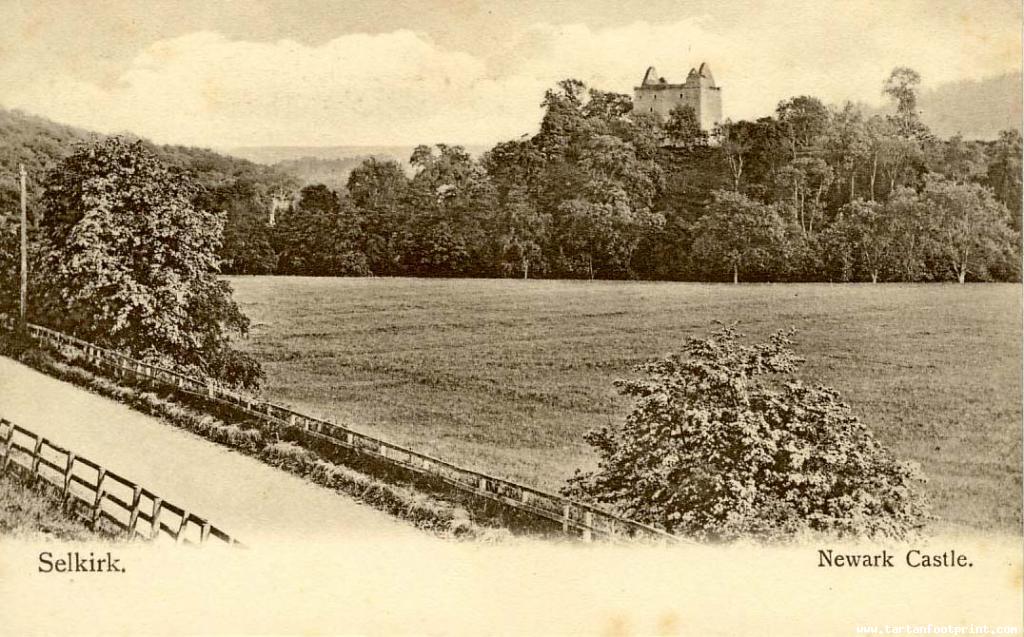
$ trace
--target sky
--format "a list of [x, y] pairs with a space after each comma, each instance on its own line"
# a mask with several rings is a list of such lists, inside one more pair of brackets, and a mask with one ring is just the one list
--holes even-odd
[[978, 79], [1021, 69], [1021, 3], [1016, 0], [859, 0], [855, 2], [740, 0], [625, 0], [484, 2], [480, 0], [325, 1], [321, 0], [267, 1], [166, 0], [123, 1], [0, 0], [0, 105], [106, 133], [129, 131], [162, 142], [217, 147], [249, 146], [406, 145], [437, 142], [487, 144], [536, 132], [544, 90], [571, 76], [598, 88], [630, 94], [650, 64], [670, 81], [683, 82], [689, 69], [707, 61], [722, 89], [724, 115], [736, 120], [770, 114], [780, 99], [811, 93], [832, 104], [847, 100], [881, 104], [881, 83], [895, 65], [911, 66], [922, 75], [924, 87], [962, 79]]

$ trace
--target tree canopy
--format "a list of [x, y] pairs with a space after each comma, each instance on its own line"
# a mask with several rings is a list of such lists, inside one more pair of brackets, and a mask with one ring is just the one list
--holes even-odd
[[224, 215], [195, 205], [201, 199], [202, 189], [182, 171], [166, 166], [141, 142], [114, 137], [80, 147], [50, 172], [44, 184], [42, 206], [45, 211], [40, 224], [41, 258], [33, 299], [34, 318], [53, 327], [144, 359], [170, 362], [235, 384], [254, 385], [262, 378], [258, 364], [230, 348], [231, 334], [244, 334], [250, 324], [231, 299], [230, 285], [217, 278]]
[[732, 327], [725, 327], [704, 338], [689, 338], [679, 353], [639, 366], [639, 379], [616, 381], [619, 391], [633, 400], [633, 408], [620, 425], [608, 425], [588, 433], [587, 440], [600, 454], [597, 470], [576, 474], [563, 490], [566, 495], [611, 507], [625, 516], [703, 541], [729, 541], [738, 539], [785, 540], [810, 532], [853, 538], [903, 539], [917, 535], [930, 515], [920, 486], [925, 478], [916, 464], [897, 460], [852, 413], [833, 388], [806, 384], [793, 376], [802, 361], [791, 349], [791, 333], [777, 332], [765, 342], [746, 346]]
[[[892, 102], [892, 113], [871, 114], [852, 102], [831, 106], [808, 94], [781, 100], [773, 114], [753, 120], [725, 121], [710, 131], [701, 130], [693, 109], [677, 108], [665, 121], [633, 110], [629, 95], [605, 91], [572, 78], [556, 83], [542, 97], [543, 114], [537, 132], [499, 143], [478, 157], [452, 144], [420, 145], [403, 162], [367, 157], [349, 172], [344, 187], [335, 179], [304, 190], [273, 170], [197, 149], [144, 145], [164, 162], [189, 174], [203, 189], [200, 207], [227, 215], [219, 252], [225, 273], [326, 275], [513, 276], [566, 278], [719, 279], [790, 281], [929, 281], [1020, 280], [1021, 249], [1021, 134], [1006, 130], [997, 140], [937, 139], [920, 120], [917, 103], [921, 79], [913, 69], [898, 67], [879, 82], [880, 92]], [[942, 226], [964, 216], [934, 214], [929, 205], [959, 201], [959, 195], [940, 198], [928, 188], [941, 177], [982, 211], [970, 218], [973, 245], [965, 268], [949, 255], [955, 233]], [[56, 127], [40, 133], [38, 151], [54, 154], [52, 162], [67, 154], [60, 139], [82, 139], [86, 132]], [[15, 185], [0, 174], [0, 203], [5, 217], [17, 208]], [[724, 190], [747, 199], [732, 199], [740, 219], [722, 211]], [[38, 217], [39, 185], [30, 183], [30, 217]], [[336, 200], [337, 209], [311, 202], [314, 188], [320, 201]], [[889, 252], [885, 259], [868, 256], [883, 244]], [[8, 160], [31, 156], [21, 146]], [[742, 241], [728, 236], [737, 232], [754, 233]], [[750, 249], [723, 246], [746, 240]]]

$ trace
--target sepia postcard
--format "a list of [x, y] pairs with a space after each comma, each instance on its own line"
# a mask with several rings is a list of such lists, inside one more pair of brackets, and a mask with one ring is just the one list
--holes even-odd
[[577, 635], [618, 636], [1021, 635], [1024, 630], [1022, 183], [1022, 6], [1015, 0], [0, 0], [0, 635]]

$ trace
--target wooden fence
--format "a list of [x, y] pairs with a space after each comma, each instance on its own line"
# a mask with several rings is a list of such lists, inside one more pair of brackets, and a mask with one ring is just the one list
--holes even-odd
[[[119, 353], [41, 326], [28, 324], [29, 333], [36, 341], [50, 346], [65, 355], [76, 354], [117, 376], [128, 374], [135, 378], [174, 386], [177, 390], [231, 405], [276, 426], [300, 430], [307, 435], [339, 447], [367, 454], [387, 464], [439, 479], [462, 491], [498, 502], [524, 513], [561, 524], [563, 532], [590, 541], [594, 538], [634, 538], [659, 541], [678, 542], [682, 539], [657, 528], [612, 514], [597, 507], [527, 486], [465, 468], [359, 432], [349, 427], [302, 414], [283, 406], [263, 401], [250, 394], [221, 385], [211, 379], [199, 379], [165, 368], [140, 362]], [[8, 321], [8, 327], [13, 328], [13, 321]]]
[[65, 505], [84, 507], [91, 527], [96, 528], [105, 521], [120, 529], [129, 540], [138, 537], [155, 540], [163, 534], [180, 543], [200, 544], [215, 540], [227, 544], [240, 543], [206, 520], [162, 499], [151, 491], [91, 461], [61, 447], [35, 433], [0, 418], [0, 439], [2, 446], [0, 473], [18, 469], [32, 480], [43, 480], [60, 493]]

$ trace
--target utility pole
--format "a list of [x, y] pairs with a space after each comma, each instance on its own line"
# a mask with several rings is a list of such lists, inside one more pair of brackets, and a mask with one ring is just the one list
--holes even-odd
[[27, 289], [28, 285], [27, 270], [27, 206], [26, 183], [26, 172], [23, 164], [19, 165], [20, 174], [21, 196], [20, 235], [21, 244], [20, 259], [20, 320], [19, 327], [22, 332], [27, 332]]

